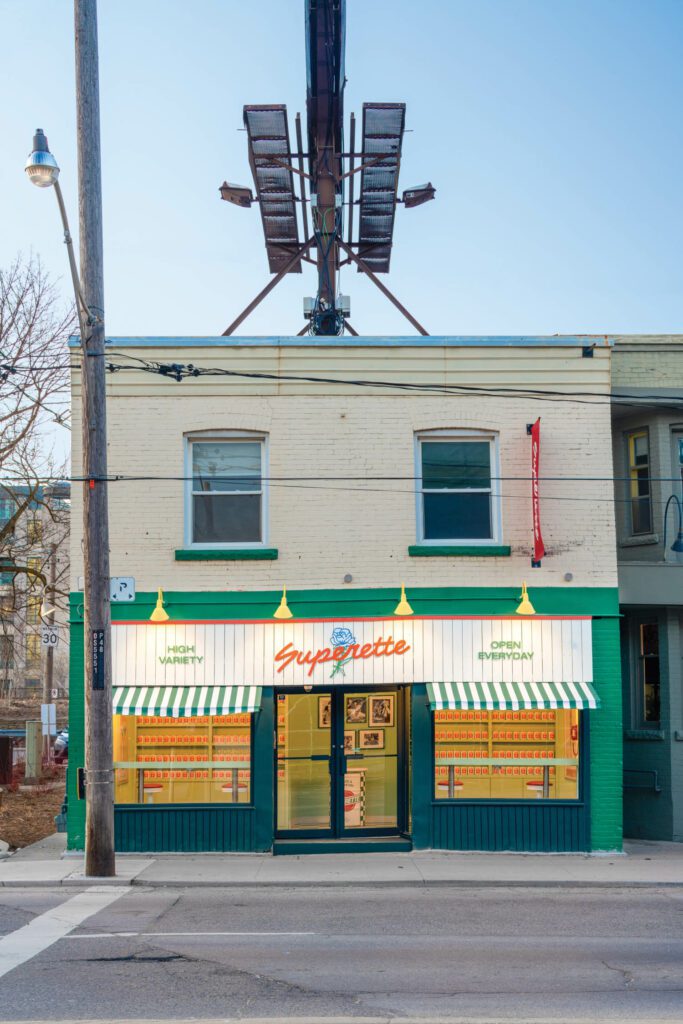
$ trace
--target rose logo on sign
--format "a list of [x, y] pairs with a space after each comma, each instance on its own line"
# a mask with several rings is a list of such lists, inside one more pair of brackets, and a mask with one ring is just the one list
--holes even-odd
[[[350, 646], [356, 644], [356, 639], [351, 630], [345, 627], [337, 627], [333, 631], [330, 637], [330, 642], [333, 648], [343, 648], [346, 652]], [[349, 657], [342, 656], [342, 659], [336, 660], [329, 678], [333, 678], [339, 672], [345, 676], [344, 666], [352, 659]]]

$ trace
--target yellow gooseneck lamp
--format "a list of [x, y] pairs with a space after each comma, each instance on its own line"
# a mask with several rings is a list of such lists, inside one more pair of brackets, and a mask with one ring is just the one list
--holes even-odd
[[401, 583], [401, 597], [399, 602], [394, 611], [393, 615], [404, 616], [413, 615], [413, 610], [407, 600], [405, 590], [405, 585]]
[[156, 623], [160, 623], [168, 621], [170, 617], [164, 607], [163, 591], [159, 587], [156, 606], [150, 617], [150, 621]]
[[279, 619], [289, 619], [293, 618], [293, 614], [288, 606], [286, 596], [286, 587], [283, 587], [282, 597], [279, 605], [273, 615], [274, 618]]
[[521, 601], [516, 610], [516, 614], [521, 615], [535, 615], [536, 612], [529, 598], [526, 582], [523, 582], [522, 587]]

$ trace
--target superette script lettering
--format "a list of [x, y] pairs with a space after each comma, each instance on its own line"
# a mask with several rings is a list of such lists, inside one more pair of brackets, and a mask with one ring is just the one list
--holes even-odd
[[310, 650], [304, 651], [298, 649], [290, 642], [274, 655], [274, 661], [279, 664], [278, 673], [282, 672], [293, 663], [303, 666], [308, 666], [307, 672], [308, 676], [312, 675], [316, 665], [330, 662], [342, 664], [355, 660], [364, 660], [376, 657], [390, 657], [403, 655], [410, 650], [410, 645], [403, 640], [395, 641], [391, 636], [385, 640], [381, 637], [372, 643], [354, 644], [347, 646], [326, 647], [315, 651]]
[[518, 641], [495, 641], [490, 644], [490, 650], [478, 652], [478, 660], [531, 660], [534, 655], [532, 651], [526, 651], [522, 650], [522, 643]]
[[196, 655], [194, 646], [184, 645], [171, 645], [167, 647], [167, 653], [159, 657], [159, 662], [164, 665], [177, 664], [200, 664], [204, 661], [203, 656]]

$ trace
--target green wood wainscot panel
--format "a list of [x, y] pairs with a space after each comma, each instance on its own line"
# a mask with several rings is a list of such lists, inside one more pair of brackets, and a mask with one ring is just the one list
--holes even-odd
[[433, 805], [433, 845], [434, 849], [532, 852], [582, 852], [589, 849], [589, 821], [586, 809], [582, 804], [540, 803], [530, 801], [525, 803], [497, 804], [455, 804]]
[[255, 850], [254, 834], [255, 816], [253, 807], [227, 808], [209, 804], [189, 806], [171, 805], [147, 806], [119, 806], [115, 808], [115, 845], [117, 852], [159, 853], [180, 851], [187, 852], [221, 852], [225, 851], [246, 852]]
[[411, 545], [408, 549], [409, 556], [416, 557], [506, 557], [511, 555], [511, 547], [507, 545], [478, 546], [474, 545], [435, 545], [431, 546]]
[[278, 549], [272, 548], [255, 548], [253, 549], [176, 549], [175, 554], [175, 561], [195, 561], [272, 560], [278, 560]]

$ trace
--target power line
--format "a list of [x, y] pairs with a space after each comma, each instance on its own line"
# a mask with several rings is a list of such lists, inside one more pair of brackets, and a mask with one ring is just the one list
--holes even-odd
[[[382, 388], [421, 393], [495, 398], [516, 397], [566, 403], [571, 402], [593, 405], [602, 404], [599, 400], [615, 405], [652, 403], [667, 404], [683, 403], [683, 394], [678, 395], [618, 393], [591, 391], [569, 391], [529, 388], [420, 382], [408, 382], [379, 379], [319, 377], [308, 375], [272, 373], [242, 370], [232, 370], [221, 367], [204, 367], [189, 363], [165, 363], [144, 359], [129, 354], [106, 352], [100, 356], [107, 360], [106, 367], [109, 372], [136, 371], [158, 375], [181, 382], [186, 379], [204, 377], [231, 377], [279, 382], [342, 385], [364, 388]], [[42, 367], [30, 366], [30, 370], [82, 369], [81, 362]], [[110, 360], [111, 355], [120, 355], [124, 358], [135, 359], [136, 363], [117, 363]], [[4, 368], [17, 373], [22, 367], [8, 365]]]

